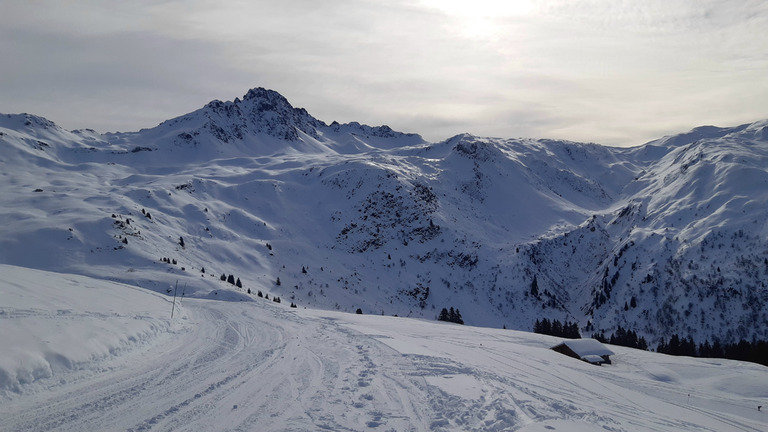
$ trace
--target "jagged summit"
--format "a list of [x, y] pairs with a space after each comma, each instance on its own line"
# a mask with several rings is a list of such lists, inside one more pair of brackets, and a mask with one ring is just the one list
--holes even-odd
[[136, 134], [114, 134], [114, 140], [140, 141], [144, 143], [153, 143], [158, 148], [170, 146], [181, 147], [194, 147], [200, 156], [209, 157], [217, 153], [222, 157], [236, 156], [237, 154], [252, 155], [282, 153], [286, 152], [319, 153], [327, 152], [356, 153], [377, 148], [390, 148], [424, 142], [419, 135], [394, 131], [388, 126], [373, 127], [355, 122], [341, 124], [335, 121], [329, 125], [309, 114], [306, 109], [293, 107], [285, 97], [273, 90], [258, 87], [250, 90], [241, 98], [225, 102], [214, 100], [194, 112], [163, 122], [156, 128], [143, 130]]
[[314, 138], [319, 138], [317, 130], [326, 124], [314, 118], [304, 108], [295, 108], [279, 93], [259, 87], [249, 90], [243, 98], [225, 102], [217, 100], [211, 101], [202, 108], [191, 113], [161, 123], [157, 128], [168, 129], [179, 129], [178, 136], [182, 141], [199, 141], [194, 138], [202, 134], [209, 134], [215, 139], [224, 143], [256, 137], [260, 135], [272, 137], [285, 141], [299, 141], [302, 133]]

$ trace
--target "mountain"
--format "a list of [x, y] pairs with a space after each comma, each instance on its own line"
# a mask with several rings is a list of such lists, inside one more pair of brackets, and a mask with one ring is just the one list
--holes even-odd
[[[0, 263], [90, 276], [166, 292], [179, 283], [187, 296], [246, 299], [248, 289], [275, 295], [300, 306], [434, 319], [443, 307], [457, 307], [467, 324], [528, 330], [541, 317], [578, 322], [583, 334], [614, 331], [618, 326], [634, 329], [654, 344], [674, 333], [697, 340], [768, 339], [768, 287], [768, 120], [730, 128], [704, 127], [628, 149], [545, 139], [496, 139], [463, 134], [435, 143], [387, 127], [321, 122], [274, 91], [258, 88], [231, 102], [214, 101], [194, 112], [137, 132], [99, 134], [91, 130], [67, 131], [42, 118], [28, 114], [0, 115], [0, 156], [4, 191], [0, 199]], [[242, 289], [219, 279], [230, 274], [242, 281]]]

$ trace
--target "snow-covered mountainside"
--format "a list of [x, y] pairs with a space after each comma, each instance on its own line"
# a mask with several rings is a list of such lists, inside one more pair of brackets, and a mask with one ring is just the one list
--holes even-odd
[[[435, 319], [442, 307], [459, 308], [466, 324], [529, 330], [537, 318], [578, 321], [583, 334], [631, 327], [653, 344], [673, 333], [704, 340], [768, 339], [768, 120], [732, 128], [705, 127], [633, 148], [615, 148], [566, 141], [482, 138], [466, 134], [430, 144], [417, 135], [353, 123], [327, 125], [270, 90], [254, 89], [232, 102], [213, 101], [199, 110], [139, 132], [100, 134], [90, 130], [66, 131], [45, 119], [28, 114], [0, 115], [0, 263], [77, 274], [145, 287], [163, 293], [178, 281], [188, 296], [217, 298], [223, 292], [261, 291], [301, 306]], [[220, 279], [222, 275], [241, 280], [242, 289]]]

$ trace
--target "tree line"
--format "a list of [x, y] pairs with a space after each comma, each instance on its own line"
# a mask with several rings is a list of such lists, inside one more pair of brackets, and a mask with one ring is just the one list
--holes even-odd
[[[755, 340], [751, 342], [744, 339], [733, 343], [723, 343], [716, 339], [713, 343], [708, 340], [696, 344], [691, 336], [681, 338], [678, 334], [673, 334], [668, 340], [662, 337], [654, 352], [678, 356], [686, 356], [704, 358], [720, 358], [751, 362], [768, 366], [768, 341]], [[607, 336], [605, 332], [593, 333], [592, 338], [604, 343], [649, 351], [651, 348], [644, 337], [638, 335], [635, 331], [619, 326], [614, 332]], [[545, 318], [535, 322], [533, 329], [535, 333], [544, 334], [566, 338], [576, 339], [581, 338], [577, 324], [566, 321], [562, 322]]]
[[566, 321], [562, 323], [558, 320], [551, 321], [545, 317], [541, 321], [537, 319], [533, 328], [534, 333], [543, 334], [559, 337], [574, 339], [578, 339], [581, 338], [578, 325], [576, 322], [572, 322]]
[[734, 343], [722, 343], [717, 339], [713, 342], [705, 341], [697, 345], [690, 336], [683, 338], [674, 333], [667, 342], [663, 337], [657, 347], [656, 352], [674, 355], [708, 358], [721, 358], [751, 362], [768, 366], [768, 341], [755, 340], [751, 342], [744, 339]]

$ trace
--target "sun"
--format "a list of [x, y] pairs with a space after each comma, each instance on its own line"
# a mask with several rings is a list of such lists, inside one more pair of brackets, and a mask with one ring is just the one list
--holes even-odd
[[461, 0], [421, 0], [421, 4], [430, 8], [439, 10], [446, 14], [463, 17], [470, 19], [479, 18], [493, 18], [525, 15], [529, 13], [533, 10], [533, 2], [530, 0], [509, 0], [505, 1], [495, 0], [475, 0], [471, 1]]
[[429, 9], [438, 11], [443, 14], [450, 17], [458, 23], [457, 31], [463, 36], [472, 39], [489, 39], [494, 38], [500, 30], [499, 23], [501, 19], [513, 17], [521, 17], [532, 13], [534, 6], [532, 0], [510, 0], [506, 1], [492, 0], [475, 0], [471, 1], [459, 0], [420, 0], [420, 4]]

